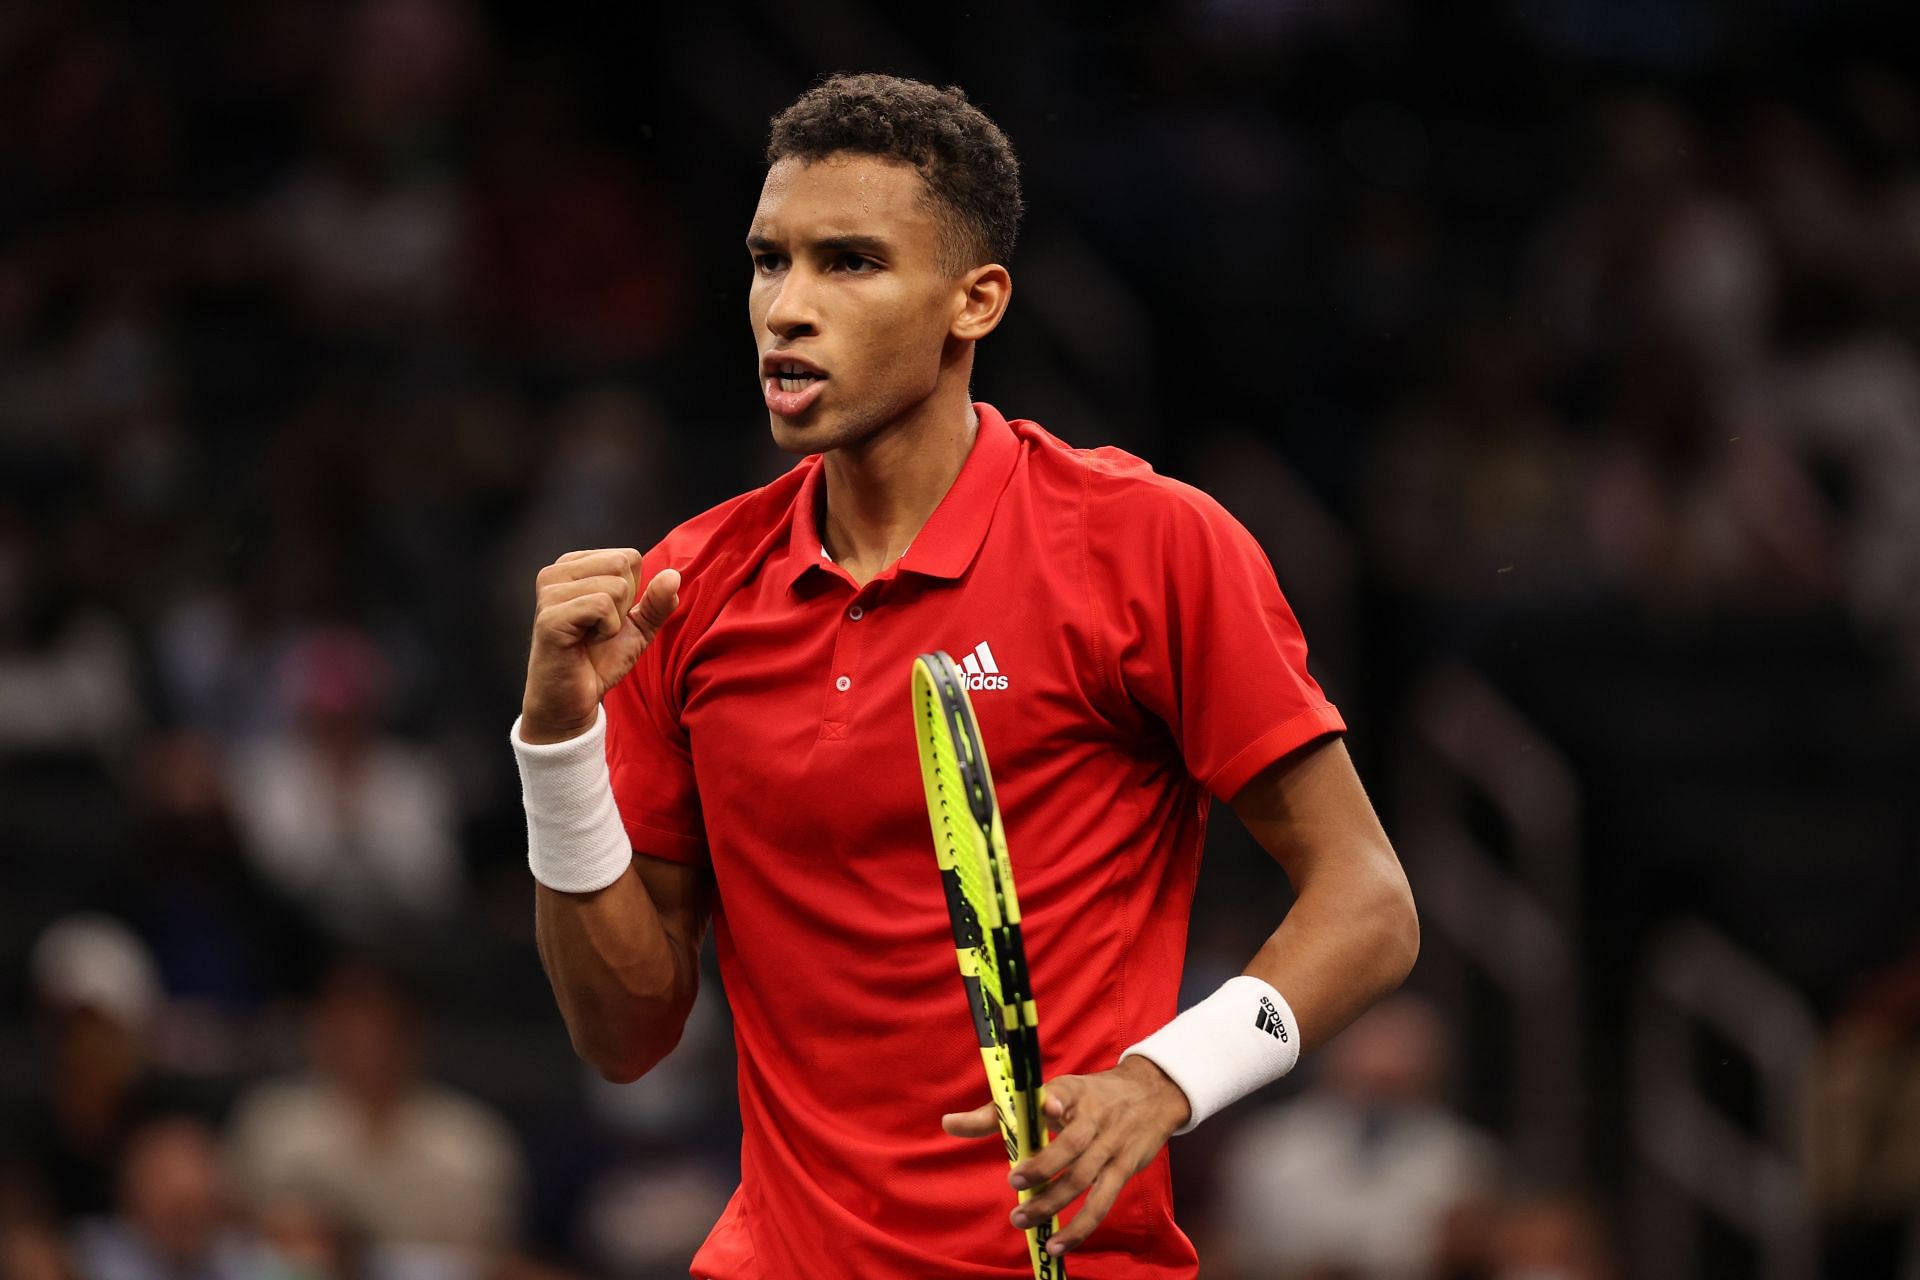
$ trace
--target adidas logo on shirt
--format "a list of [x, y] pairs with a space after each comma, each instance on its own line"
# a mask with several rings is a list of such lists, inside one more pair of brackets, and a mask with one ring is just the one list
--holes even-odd
[[961, 661], [961, 666], [964, 683], [969, 691], [1004, 690], [1009, 687], [1008, 677], [1000, 672], [988, 643], [983, 641]]

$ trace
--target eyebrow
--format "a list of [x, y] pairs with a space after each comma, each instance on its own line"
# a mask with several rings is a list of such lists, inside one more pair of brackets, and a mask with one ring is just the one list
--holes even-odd
[[[888, 241], [882, 237], [872, 235], [843, 234], [824, 237], [813, 242], [811, 246], [814, 250], [826, 252], [852, 252], [882, 255], [890, 251], [891, 247]], [[771, 252], [781, 249], [781, 243], [765, 235], [753, 234], [747, 238], [746, 245], [752, 252]]]

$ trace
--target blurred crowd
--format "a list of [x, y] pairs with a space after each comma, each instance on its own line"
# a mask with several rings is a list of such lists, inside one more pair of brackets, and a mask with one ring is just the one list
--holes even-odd
[[[1217, 494], [1266, 543], [1419, 889], [1419, 824], [1392, 811], [1393, 745], [1424, 674], [1443, 661], [1479, 670], [1566, 752], [1586, 786], [1584, 904], [1592, 1027], [1616, 1029], [1640, 942], [1667, 915], [1702, 913], [1763, 959], [1834, 1027], [1808, 1094], [1816, 1206], [1836, 1275], [1865, 1276], [1920, 1243], [1920, 1004], [1913, 997], [1920, 737], [1920, 99], [1914, 22], [1891, 5], [1786, 5], [1738, 19], [1727, 6], [1485, 5], [1123, 5], [1119, 12], [889, 17], [862, 3], [819, 15], [824, 42], [754, 5], [722, 3], [598, 30], [531, 5], [454, 0], [90, 2], [0, 8], [0, 1015], [0, 1280], [680, 1274], [737, 1172], [725, 1007], [708, 998], [675, 1058], [634, 1087], [607, 1086], [574, 1063], [538, 969], [506, 727], [516, 706], [534, 569], [573, 546], [638, 544], [779, 469], [748, 373], [741, 249], [767, 117], [822, 70], [873, 65], [966, 85], [1022, 149], [1032, 209], [1014, 317], [981, 355], [979, 395], [1082, 444], [1118, 442]], [[1224, 1276], [1430, 1280], [1620, 1277], [1622, 1148], [1596, 1141], [1590, 1168], [1525, 1170], [1504, 1150], [1493, 1074], [1450, 1009], [1412, 996], [1371, 1016], [1285, 1089], [1178, 1150], [1183, 1216]], [[1270, 866], [1218, 831], [1194, 932], [1213, 956], [1252, 953], [1283, 897]], [[1595, 1128], [1619, 1114], [1622, 1066], [1601, 1062]]]

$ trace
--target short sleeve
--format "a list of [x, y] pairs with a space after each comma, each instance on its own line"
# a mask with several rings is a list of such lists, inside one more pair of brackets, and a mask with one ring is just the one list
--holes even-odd
[[[617, 806], [634, 852], [682, 863], [701, 863], [707, 859], [707, 844], [694, 773], [690, 742], [680, 721], [671, 676], [674, 651], [681, 637], [678, 622], [686, 615], [684, 605], [604, 702], [607, 759]], [[670, 564], [667, 555], [657, 548], [642, 559], [642, 582]]]
[[1108, 544], [1106, 553], [1094, 552], [1117, 596], [1111, 620], [1113, 663], [1123, 695], [1166, 724], [1191, 774], [1215, 796], [1228, 801], [1267, 765], [1322, 736], [1345, 731], [1345, 722], [1308, 671], [1306, 641], [1265, 554], [1247, 530], [1214, 500], [1193, 487], [1155, 476], [1133, 481], [1090, 512], [1090, 537]]

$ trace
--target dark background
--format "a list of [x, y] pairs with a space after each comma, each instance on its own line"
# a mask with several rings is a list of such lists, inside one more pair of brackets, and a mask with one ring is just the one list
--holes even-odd
[[[259, 1082], [325, 1060], [315, 992], [399, 984], [429, 1072], [501, 1116], [526, 1170], [514, 1210], [469, 1269], [677, 1275], [731, 1184], [735, 1123], [720, 1002], [664, 1077], [614, 1091], [574, 1064], [534, 955], [517, 789], [503, 735], [517, 704], [534, 569], [571, 546], [637, 544], [779, 470], [750, 368], [743, 249], [768, 118], [824, 72], [870, 68], [962, 85], [1016, 143], [1029, 199], [1012, 314], [979, 354], [975, 394], [1081, 445], [1116, 443], [1217, 495], [1266, 544], [1424, 909], [1426, 949], [1412, 984], [1445, 1026], [1433, 1096], [1499, 1151], [1489, 1213], [1548, 1202], [1585, 1235], [1587, 1275], [1890, 1276], [1920, 1273], [1920, 1026], [1916, 776], [1920, 710], [1920, 20], [1903, 4], [1235, 2], [1024, 7], [710, 3], [658, 11], [442, 0], [0, 6], [0, 1148], [8, 1152], [0, 1275], [56, 1276], [77, 1225], [126, 1204], [122, 1146], [154, 1114], [193, 1114], [231, 1171], [236, 1113]], [[1195, 913], [1194, 995], [1251, 955], [1285, 902], [1285, 882], [1223, 814]], [[1233, 1115], [1176, 1145], [1181, 1218], [1209, 1258], [1246, 1255], [1220, 1184]], [[1521, 1262], [1462, 1257], [1424, 1274], [1518, 1275]], [[80, 958], [39, 941], [81, 912]], [[108, 1049], [74, 1022], [113, 1009]], [[1305, 1071], [1257, 1107], [1324, 1087]], [[327, 1230], [380, 1245], [378, 1228], [334, 1220]]]

